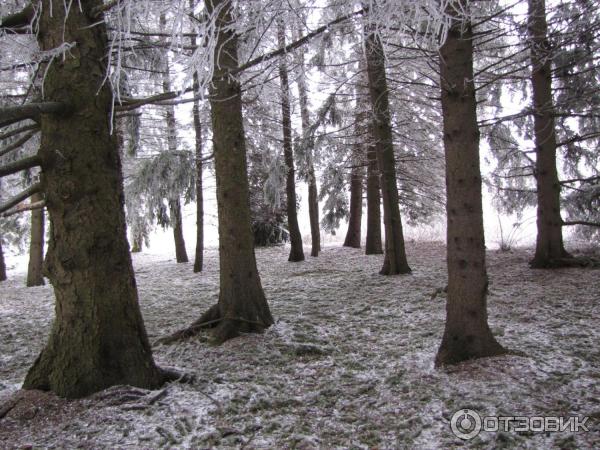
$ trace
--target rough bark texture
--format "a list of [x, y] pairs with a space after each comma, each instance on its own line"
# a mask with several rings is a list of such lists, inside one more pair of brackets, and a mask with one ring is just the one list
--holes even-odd
[[[318, 190], [314, 166], [314, 149], [311, 141], [311, 145], [306, 149], [307, 165], [308, 199], [308, 207], [311, 232], [311, 257], [317, 257], [321, 249], [320, 236], [318, 194]], [[304, 133], [308, 132], [310, 125], [310, 121], [308, 105], [308, 99], [304, 67], [304, 50], [302, 46], [297, 53], [299, 71], [296, 82], [298, 87], [302, 132]]]
[[174, 237], [176, 257], [177, 263], [187, 263], [188, 259], [183, 234], [181, 204], [179, 198], [169, 200], [170, 215], [170, 219]]
[[377, 150], [377, 158], [380, 175], [380, 184], [383, 203], [385, 234], [385, 252], [384, 263], [380, 273], [384, 275], [403, 274], [412, 272], [407, 261], [399, 205], [399, 199], [396, 181], [396, 173], [387, 84], [385, 69], [385, 60], [382, 45], [377, 34], [367, 32], [365, 45], [366, 51], [367, 69], [369, 88], [374, 120], [373, 129], [373, 136]]
[[[31, 219], [30, 242], [28, 269], [26, 283], [27, 287], [45, 285], [42, 271], [43, 260], [44, 242], [45, 225], [43, 208], [39, 208], [31, 211]], [[37, 193], [31, 197], [31, 204], [36, 203], [43, 200], [43, 194]]]
[[87, 13], [102, 1], [81, 1], [82, 13], [79, 6], [72, 7], [66, 19], [63, 1], [43, 1], [37, 37], [42, 50], [49, 51], [65, 41], [78, 43], [70, 51], [49, 66], [45, 80], [45, 96], [50, 101], [65, 102], [71, 111], [69, 115], [42, 115], [41, 124], [42, 133], [40, 153], [42, 160], [42, 178], [51, 226], [49, 245], [44, 267], [45, 274], [53, 285], [56, 299], [56, 315], [47, 344], [27, 374], [23, 387], [28, 389], [50, 390], [63, 397], [82, 397], [113, 385], [126, 384], [146, 388], [157, 388], [163, 380], [162, 372], [155, 366], [140, 312], [134, 276], [126, 236], [121, 166], [116, 140], [109, 132], [110, 89], [104, 84], [106, 40], [104, 23], [89, 19]]
[[372, 254], [383, 254], [381, 232], [381, 215], [380, 176], [377, 163], [376, 147], [373, 142], [372, 133], [372, 123], [369, 123], [369, 129], [367, 151], [368, 166], [367, 171], [367, 227], [365, 247], [365, 252], [367, 255]]
[[560, 209], [560, 187], [556, 165], [556, 153], [557, 145], [554, 120], [554, 111], [552, 93], [550, 45], [547, 38], [547, 30], [545, 0], [528, 0], [529, 9], [528, 14], [529, 19], [528, 30], [531, 47], [532, 86], [534, 107], [534, 137], [536, 149], [536, 161], [535, 176], [537, 184], [537, 228], [536, 249], [534, 257], [530, 264], [536, 268], [547, 268], [561, 266], [560, 260], [569, 256], [564, 248], [562, 233], [562, 221]]
[[[291, 248], [288, 260], [294, 262], [305, 260], [303, 249], [302, 238], [299, 227], [297, 215], [297, 204], [295, 186], [295, 178], [294, 157], [292, 143], [291, 112], [290, 103], [290, 94], [287, 65], [285, 58], [281, 58], [279, 64], [279, 73], [281, 92], [283, 143], [284, 158], [287, 170], [286, 183], [288, 229], [290, 237]], [[278, 33], [278, 43], [280, 48], [285, 47], [285, 27], [282, 19], [277, 21]]]
[[231, 27], [233, 22], [230, 0], [204, 0], [208, 12], [219, 11], [217, 19], [218, 34], [214, 58], [215, 69], [211, 86], [210, 98], [215, 162], [219, 230], [220, 290], [218, 308], [220, 321], [214, 332], [216, 341], [221, 342], [236, 336], [241, 332], [260, 332], [271, 325], [273, 321], [261, 284], [254, 253], [250, 211], [245, 138], [242, 117], [241, 89], [238, 81], [228, 76], [227, 72], [238, 67], [237, 50], [239, 37]]
[[[196, 273], [203, 271], [204, 237], [204, 223], [203, 219], [204, 215], [203, 190], [203, 172], [202, 149], [202, 127], [200, 117], [200, 105], [198, 100], [195, 100], [193, 106], [193, 118], [195, 137], [195, 152], [196, 182], [195, 186], [196, 194], [196, 245], [193, 271]], [[199, 92], [199, 82], [197, 72], [193, 76], [194, 93], [196, 96]], [[192, 46], [196, 46], [196, 39], [192, 37]], [[192, 6], [194, 0], [191, 0]]]
[[473, 37], [470, 24], [463, 25], [455, 19], [446, 41], [440, 50], [440, 75], [441, 79], [444, 141], [446, 164], [447, 210], [447, 253], [448, 281], [445, 329], [441, 345], [436, 356], [436, 365], [453, 364], [468, 359], [503, 354], [504, 350], [493, 336], [488, 326], [486, 301], [488, 282], [486, 270], [479, 151], [479, 132], [477, 123], [475, 95], [473, 77]]
[[7, 280], [6, 264], [5, 263], [3, 250], [2, 245], [2, 239], [0, 235], [0, 282]]

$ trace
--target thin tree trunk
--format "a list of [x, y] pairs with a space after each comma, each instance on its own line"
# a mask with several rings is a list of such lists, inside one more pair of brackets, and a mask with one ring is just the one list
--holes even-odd
[[407, 261], [399, 205], [399, 199], [396, 181], [396, 173], [387, 84], [385, 69], [385, 59], [381, 42], [376, 34], [367, 32], [365, 45], [369, 88], [374, 120], [373, 135], [377, 149], [377, 157], [380, 176], [380, 182], [383, 204], [385, 232], [385, 252], [384, 263], [380, 273], [384, 275], [403, 274], [412, 272]]
[[364, 100], [361, 96], [360, 88], [356, 88], [356, 102], [357, 110], [355, 118], [355, 142], [352, 149], [352, 154], [350, 160], [351, 169], [350, 180], [350, 207], [348, 224], [348, 228], [343, 246], [355, 248], [360, 248], [361, 242], [361, 228], [362, 214], [363, 192], [363, 169], [362, 165], [365, 153], [364, 149], [365, 129], [364, 125], [366, 121], [364, 105]]
[[139, 234], [134, 234], [132, 237], [132, 241], [133, 241], [131, 249], [132, 254], [133, 253], [138, 253], [142, 251], [143, 245], [143, 238], [144, 237]]
[[562, 221], [560, 209], [560, 185], [556, 165], [556, 154], [557, 144], [555, 131], [553, 97], [552, 99], [550, 45], [547, 38], [547, 30], [545, 0], [528, 0], [528, 30], [531, 46], [531, 56], [533, 99], [535, 111], [534, 118], [534, 137], [536, 149], [536, 161], [535, 176], [537, 184], [537, 228], [536, 249], [534, 257], [530, 264], [535, 268], [560, 267], [560, 260], [569, 256], [564, 248], [562, 233]]
[[[286, 185], [288, 228], [290, 239], [291, 248], [288, 260], [294, 262], [302, 261], [305, 259], [303, 249], [302, 238], [299, 227], [297, 215], [295, 184], [294, 153], [293, 155], [292, 140], [290, 94], [287, 66], [285, 58], [281, 58], [279, 64], [279, 74], [281, 89], [282, 121], [284, 158], [287, 169]], [[278, 41], [279, 47], [285, 47], [285, 27], [282, 19], [277, 20], [278, 34]]]
[[[44, 252], [44, 235], [45, 231], [44, 214], [44, 209], [40, 208], [32, 210], [31, 215], [31, 222], [29, 258], [28, 269], [26, 284], [28, 287], [45, 285], [42, 271]], [[36, 193], [31, 198], [31, 203], [35, 203], [44, 199], [42, 193]]]
[[[194, 264], [193, 271], [196, 273], [203, 271], [204, 235], [204, 222], [203, 185], [202, 136], [202, 127], [200, 115], [200, 105], [199, 100], [195, 99], [193, 103], [193, 118], [195, 137], [195, 151], [196, 183], [195, 187], [196, 193], [196, 243]], [[199, 80], [198, 73], [194, 71], [193, 78], [193, 90], [196, 97], [200, 94]], [[191, 46], [196, 47], [196, 36], [191, 36]], [[192, 11], [196, 3], [196, 0], [190, 0], [189, 4]]]
[[[309, 147], [305, 150], [307, 155], [308, 207], [311, 232], [311, 256], [316, 258], [321, 250], [319, 217], [318, 190], [314, 166], [314, 147], [311, 140]], [[298, 73], [296, 82], [298, 87], [302, 132], [305, 133], [310, 129], [310, 120], [308, 104], [304, 58], [304, 48], [300, 47], [297, 52]]]
[[373, 135], [372, 122], [370, 121], [368, 127], [369, 131], [368, 135], [367, 152], [368, 165], [367, 174], [367, 228], [365, 248], [366, 255], [375, 254], [383, 254], [381, 232], [381, 211], [380, 206], [381, 202], [380, 191], [380, 176], [377, 163], [376, 147], [373, 141]]
[[[170, 213], [170, 220], [173, 231], [177, 263], [187, 263], [188, 259], [183, 234], [183, 228], [181, 206], [180, 198], [168, 198]], [[173, 105], [167, 105], [165, 111], [165, 117], [167, 129], [167, 147], [169, 152], [173, 152], [177, 151], [177, 124], [175, 114], [175, 109]], [[169, 59], [166, 49], [163, 55], [163, 61], [164, 65], [162, 75], [162, 84], [164, 92], [171, 92], [170, 66]], [[162, 27], [166, 26], [166, 20], [164, 15], [160, 15], [160, 22]]]
[[170, 216], [171, 224], [173, 231], [175, 245], [176, 259], [177, 263], [187, 263], [188, 259], [183, 234], [181, 204], [179, 198], [169, 200]]
[[[488, 282], [486, 270], [479, 151], [479, 131], [477, 123], [476, 102], [473, 78], [473, 35], [470, 23], [465, 24], [456, 17], [453, 22], [446, 41], [440, 50], [440, 69], [444, 140], [446, 163], [447, 209], [447, 253], [448, 281], [445, 329], [441, 345], [436, 356], [436, 365], [454, 364], [468, 359], [503, 354], [505, 350], [495, 339], [488, 326], [486, 301]], [[453, 9], [448, 8], [448, 14], [456, 14]]]
[[5, 263], [3, 250], [2, 245], [2, 239], [0, 235], [0, 282], [7, 280], [6, 264]]
[[45, 274], [53, 285], [56, 301], [56, 318], [46, 345], [25, 377], [24, 389], [50, 390], [63, 397], [81, 397], [114, 385], [131, 385], [144, 388], [157, 388], [164, 380], [163, 374], [154, 363], [139, 307], [134, 275], [126, 237], [121, 166], [116, 140], [110, 132], [108, 118], [111, 105], [111, 92], [104, 80], [107, 43], [104, 23], [91, 18], [91, 9], [103, 5], [101, 0], [82, 1], [80, 7], [71, 7], [67, 18], [63, 1], [53, 0], [51, 6], [44, 2], [39, 22], [38, 42], [42, 51], [52, 51], [60, 41], [77, 42], [77, 46], [65, 54], [65, 61], [50, 65], [45, 76], [44, 91], [47, 100], [67, 103], [71, 106], [69, 115], [50, 114], [41, 116], [41, 141], [42, 175], [51, 227], [50, 239], [45, 264]]
[[239, 82], [226, 74], [238, 66], [238, 36], [233, 28], [231, 0], [204, 0], [209, 15], [218, 10], [217, 25], [217, 42], [214, 58], [215, 69], [211, 85], [210, 99], [216, 176], [219, 231], [220, 291], [218, 305], [207, 312], [206, 318], [218, 317], [220, 321], [213, 334], [218, 343], [236, 336], [241, 332], [260, 332], [274, 323], [260, 281], [254, 252], [250, 210], [245, 137], [242, 116], [241, 88]]

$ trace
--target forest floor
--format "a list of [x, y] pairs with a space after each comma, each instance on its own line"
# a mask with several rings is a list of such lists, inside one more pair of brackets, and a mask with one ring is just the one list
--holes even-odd
[[[20, 275], [0, 285], [0, 408], [14, 406], [0, 422], [0, 447], [5, 448], [288, 448], [541, 448], [600, 448], [600, 271], [591, 269], [529, 270], [530, 250], [487, 253], [490, 278], [489, 319], [493, 332], [506, 347], [526, 352], [526, 356], [505, 356], [464, 363], [449, 370], [434, 370], [433, 362], [444, 328], [445, 249], [441, 243], [412, 243], [407, 246], [413, 275], [388, 277], [378, 275], [382, 256], [364, 256], [361, 250], [327, 247], [320, 256], [301, 263], [287, 263], [288, 248], [280, 247], [256, 250], [260, 273], [276, 324], [263, 335], [242, 336], [217, 347], [209, 345], [205, 334], [172, 346], [159, 346], [154, 349], [158, 365], [176, 367], [196, 376], [193, 384], [173, 383], [156, 392], [121, 387], [113, 388], [86, 399], [71, 401], [59, 399], [48, 393], [18, 391], [23, 378], [46, 340], [53, 316], [53, 295], [50, 287], [25, 288]], [[191, 264], [176, 264], [164, 255], [136, 254], [134, 259], [141, 306], [151, 342], [189, 324], [218, 299], [218, 254], [214, 248], [206, 251], [206, 271], [193, 275]], [[469, 442], [457, 438], [451, 432], [450, 419], [458, 409], [470, 408], [483, 416], [588, 416], [586, 433], [482, 432]]]

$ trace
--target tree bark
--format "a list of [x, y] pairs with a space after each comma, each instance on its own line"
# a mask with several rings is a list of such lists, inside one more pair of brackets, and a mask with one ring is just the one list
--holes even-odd
[[557, 143], [555, 131], [551, 78], [551, 56], [550, 45], [547, 38], [547, 30], [545, 0], [528, 0], [528, 30], [531, 48], [531, 75], [534, 109], [534, 138], [536, 150], [536, 160], [535, 175], [537, 186], [537, 228], [536, 249], [534, 257], [530, 264], [533, 268], [548, 268], [560, 266], [560, 260], [569, 256], [564, 247], [562, 233], [562, 220], [560, 208], [560, 194], [561, 186], [559, 182], [556, 165], [556, 155]]
[[0, 235], [0, 282], [7, 280], [6, 264], [5, 263], [3, 250], [2, 245], [2, 239]]
[[188, 259], [183, 234], [181, 204], [179, 198], [169, 200], [170, 216], [171, 224], [173, 231], [175, 245], [176, 259], [177, 263], [187, 263]]
[[[319, 217], [318, 190], [314, 166], [314, 148], [311, 141], [311, 145], [306, 149], [307, 159], [308, 202], [309, 217], [311, 232], [311, 256], [316, 258], [321, 250]], [[310, 119], [308, 105], [308, 99], [305, 75], [304, 54], [304, 48], [302, 47], [297, 51], [298, 67], [297, 84], [298, 88], [300, 109], [302, 132], [307, 133], [310, 127]]]
[[367, 228], [365, 248], [366, 255], [375, 254], [383, 254], [381, 232], [381, 211], [380, 206], [381, 202], [380, 191], [380, 176], [377, 164], [376, 146], [374, 145], [373, 136], [372, 122], [369, 120], [368, 130], [367, 157], [368, 161], [367, 176]]
[[238, 67], [238, 36], [233, 28], [232, 7], [230, 0], [205, 0], [207, 11], [210, 15], [216, 12], [217, 40], [214, 58], [214, 71], [210, 92], [211, 115], [215, 161], [219, 231], [220, 291], [216, 315], [221, 319], [213, 333], [218, 343], [237, 336], [241, 332], [261, 332], [274, 323], [261, 284], [256, 264], [251, 226], [246, 150], [242, 116], [241, 88], [239, 82], [227, 73]]
[[380, 273], [384, 275], [405, 274], [412, 272], [407, 261], [399, 205], [399, 199], [396, 181], [396, 172], [387, 83], [385, 69], [385, 59], [381, 42], [377, 35], [367, 31], [365, 46], [370, 97], [374, 121], [373, 127], [380, 178], [380, 184], [383, 203], [385, 234], [385, 252], [384, 263]]
[[[454, 364], [468, 359], [502, 354], [506, 351], [495, 339], [488, 326], [486, 300], [488, 284], [485, 259], [485, 247], [482, 208], [481, 181], [479, 153], [479, 131], [477, 123], [475, 92], [473, 78], [473, 35], [470, 23], [464, 23], [455, 16], [446, 41], [440, 50], [440, 70], [444, 141], [446, 165], [447, 211], [447, 253], [448, 281], [445, 329], [441, 345], [436, 356], [436, 365]], [[449, 7], [447, 13], [455, 15], [455, 10]]]
[[138, 253], [142, 251], [143, 245], [144, 239], [143, 241], [143, 236], [140, 234], [135, 234], [131, 237], [133, 241], [131, 249], [131, 253]]
[[[44, 209], [42, 208], [32, 210], [31, 215], [31, 222], [29, 258], [28, 269], [26, 284], [28, 287], [45, 285], [42, 271], [44, 248], [44, 234], [45, 232]], [[30, 198], [32, 204], [43, 200], [43, 194], [37, 193]]]
[[[295, 180], [294, 157], [292, 143], [291, 112], [290, 103], [290, 94], [287, 65], [284, 56], [279, 60], [279, 73], [281, 92], [283, 143], [284, 158], [287, 170], [286, 183], [287, 208], [288, 226], [291, 247], [288, 261], [296, 262], [305, 260], [303, 249], [302, 238], [299, 227], [297, 215], [297, 204], [295, 186]], [[282, 19], [278, 19], [277, 23], [278, 43], [280, 47], [285, 47], [285, 27]]]
[[65, 6], [61, 0], [43, 1], [37, 37], [41, 49], [48, 52], [64, 41], [77, 43], [60, 62], [50, 65], [45, 76], [44, 91], [48, 101], [69, 105], [71, 113], [67, 116], [42, 115], [40, 156], [42, 160], [42, 177], [51, 225], [51, 231], [44, 271], [54, 288], [56, 300], [56, 317], [46, 345], [28, 372], [23, 385], [24, 389], [50, 390], [60, 396], [74, 398], [85, 396], [113, 385], [125, 384], [145, 388], [157, 388], [163, 381], [163, 374], [154, 363], [139, 307], [134, 275], [126, 237], [121, 166], [116, 140], [110, 133], [109, 113], [111, 104], [111, 92], [104, 80], [107, 43], [105, 25], [89, 18], [91, 9], [102, 4], [100, 0], [81, 2], [81, 8], [73, 7], [65, 18]]

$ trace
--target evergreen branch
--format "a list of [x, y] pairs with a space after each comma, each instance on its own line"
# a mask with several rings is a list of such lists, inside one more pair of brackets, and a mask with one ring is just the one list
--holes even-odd
[[570, 226], [579, 225], [595, 227], [600, 227], [600, 223], [595, 222], [583, 221], [563, 221], [562, 224], [564, 226]]

